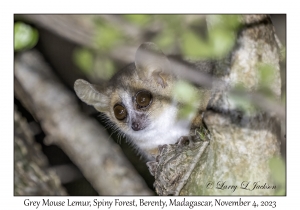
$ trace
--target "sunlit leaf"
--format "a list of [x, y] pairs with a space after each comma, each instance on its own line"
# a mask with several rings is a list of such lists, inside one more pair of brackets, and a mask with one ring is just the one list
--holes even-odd
[[174, 91], [174, 95], [175, 99], [176, 99], [182, 102], [187, 103], [195, 102], [198, 98], [197, 92], [195, 88], [190, 84], [187, 82], [183, 81], [179, 81], [175, 84]]
[[274, 79], [274, 67], [268, 64], [264, 64], [262, 63], [258, 65], [259, 72], [260, 84], [262, 85], [266, 85], [272, 83], [272, 82]]
[[275, 157], [271, 159], [269, 163], [272, 175], [273, 178], [275, 182], [282, 184], [286, 183], [285, 182], [285, 165], [283, 160], [282, 159], [282, 158]]
[[197, 90], [190, 84], [188, 82], [182, 81], [178, 81], [175, 85], [173, 92], [174, 98], [176, 100], [181, 104], [181, 108], [179, 110], [179, 117], [182, 118], [186, 118], [193, 114], [195, 112], [201, 96]]
[[21, 22], [16, 22], [14, 25], [14, 50], [17, 51], [23, 50], [25, 49], [29, 49], [35, 46], [38, 40], [39, 35], [37, 30], [32, 27], [31, 26]]
[[118, 43], [123, 40], [124, 40], [124, 38], [122, 34], [119, 30], [112, 25], [104, 24], [105, 23], [101, 23], [97, 24], [95, 40], [96, 40], [96, 43], [99, 48], [100, 51], [104, 52], [110, 49]]
[[183, 106], [179, 108], [178, 117], [180, 119], [184, 119], [188, 118], [191, 114], [193, 114], [195, 110], [194, 107], [191, 106], [187, 104], [183, 105]]
[[86, 74], [91, 74], [93, 69], [93, 65], [94, 59], [93, 53], [89, 50], [85, 48], [78, 48], [80, 49], [76, 49], [73, 53], [73, 59], [76, 65]]
[[212, 50], [208, 43], [191, 31], [187, 31], [187, 32], [183, 34], [182, 41], [182, 45], [183, 53], [188, 56], [201, 58], [205, 58], [213, 56], [212, 55]]
[[164, 24], [169, 28], [173, 28], [171, 29], [175, 31], [182, 30], [183, 25], [182, 18], [184, 16], [180, 15], [159, 15], [155, 16], [161, 21], [165, 23]]
[[240, 20], [240, 15], [208, 15], [207, 17], [207, 21], [210, 27], [213, 28], [222, 28], [226, 30], [237, 30], [241, 23]]
[[239, 15], [210, 15], [206, 17], [210, 27], [209, 30], [209, 37], [210, 47], [212, 47], [212, 50], [215, 57], [223, 57], [230, 52], [235, 43], [236, 35], [237, 30], [240, 25]]
[[203, 39], [203, 37], [199, 30], [198, 34], [191, 30], [186, 30], [182, 38], [182, 46], [184, 53], [189, 56], [207, 58], [220, 58], [226, 56], [231, 50], [234, 45], [236, 37], [236, 30], [239, 24], [238, 16], [232, 15], [234, 16], [226, 15], [207, 15], [209, 26], [208, 35], [207, 39]]
[[145, 25], [151, 20], [152, 16], [152, 15], [136, 14], [125, 14], [124, 17], [129, 21], [138, 25], [143, 26]]
[[246, 97], [241, 97], [231, 94], [230, 94], [228, 98], [229, 102], [242, 111], [249, 114], [255, 113], [257, 111], [250, 99], [244, 98]]
[[153, 41], [159, 46], [163, 49], [167, 49], [173, 45], [174, 45], [175, 41], [175, 37], [173, 32], [171, 31], [173, 30], [165, 29], [167, 30], [163, 30], [162, 33], [158, 34]]
[[239, 28], [241, 24], [240, 19], [240, 15], [222, 15], [223, 21], [224, 19], [223, 23], [224, 23], [226, 28], [228, 29], [235, 30]]
[[95, 72], [96, 76], [104, 80], [108, 80], [113, 76], [115, 72], [115, 68], [113, 63], [110, 59], [106, 58], [99, 58], [101, 59], [97, 59], [95, 65]]
[[271, 159], [269, 163], [270, 168], [272, 177], [276, 185], [276, 194], [279, 195], [285, 195], [285, 185], [286, 181], [285, 170], [285, 164], [282, 158], [278, 157], [275, 157]]
[[234, 33], [231, 31], [218, 28], [213, 28], [215, 29], [210, 30], [209, 34], [209, 38], [210, 46], [212, 49], [212, 50], [214, 57], [223, 57], [230, 52], [230, 51], [234, 45], [235, 39]]
[[272, 84], [274, 84], [274, 81], [276, 77], [275, 74], [276, 70], [275, 72], [274, 66], [273, 66], [269, 64], [259, 63], [258, 66], [259, 79], [258, 83], [259, 87], [259, 91], [265, 95], [267, 97], [273, 97], [274, 95]]

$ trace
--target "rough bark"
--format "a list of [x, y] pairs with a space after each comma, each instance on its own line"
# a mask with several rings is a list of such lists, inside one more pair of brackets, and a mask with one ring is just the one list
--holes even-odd
[[[204, 121], [210, 133], [209, 146], [205, 146], [206, 141], [200, 142], [192, 148], [188, 146], [179, 150], [178, 145], [168, 146], [162, 149], [157, 161], [157, 170], [155, 174], [155, 182], [156, 190], [159, 195], [167, 195], [171, 194], [178, 195], [271, 195], [275, 194], [274, 184], [269, 166], [269, 160], [280, 154], [280, 123], [274, 114], [257, 109], [253, 112], [240, 110], [231, 99], [232, 88], [237, 84], [241, 84], [251, 94], [259, 89], [259, 71], [258, 64], [263, 63], [273, 66], [273, 77], [270, 86], [274, 96], [279, 99], [281, 92], [279, 61], [279, 49], [276, 41], [274, 29], [268, 16], [264, 15], [245, 15], [241, 17], [241, 21], [244, 26], [239, 33], [235, 47], [232, 52], [228, 64], [219, 65], [215, 73], [219, 78], [225, 82], [225, 89], [215, 90], [211, 98], [207, 111], [204, 116]], [[272, 188], [248, 190], [242, 188], [252, 189], [256, 181], [260, 185], [270, 186]], [[185, 184], [180, 188], [181, 183]], [[197, 157], [201, 152], [201, 157]]]
[[145, 183], [122, 154], [119, 147], [114, 143], [109, 138], [104, 129], [100, 127], [96, 121], [89, 118], [79, 111], [74, 95], [65, 88], [52, 73], [39, 54], [34, 51], [27, 51], [17, 56], [15, 62], [15, 92], [16, 96], [26, 107], [41, 124], [42, 128], [46, 134], [48, 143], [52, 143], [56, 144], [65, 151], [65, 152], [81, 170], [86, 178], [90, 182], [100, 195], [149, 195], [153, 193], [146, 187]]
[[67, 195], [66, 191], [61, 185], [59, 178], [54, 171], [48, 168], [47, 160], [43, 153], [42, 154], [41, 148], [38, 144], [34, 142], [33, 135], [26, 121], [15, 108], [14, 113], [14, 179], [14, 195], [44, 195], [42, 196], [50, 195]]

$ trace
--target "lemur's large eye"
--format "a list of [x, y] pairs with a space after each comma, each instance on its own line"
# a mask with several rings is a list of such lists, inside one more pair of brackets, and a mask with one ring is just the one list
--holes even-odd
[[150, 105], [152, 101], [152, 96], [150, 92], [145, 90], [141, 90], [143, 91], [139, 91], [136, 95], [136, 98], [137, 108], [144, 108]]
[[124, 120], [127, 116], [127, 112], [125, 107], [119, 104], [116, 104], [113, 109], [114, 109], [114, 113], [116, 118], [119, 120]]

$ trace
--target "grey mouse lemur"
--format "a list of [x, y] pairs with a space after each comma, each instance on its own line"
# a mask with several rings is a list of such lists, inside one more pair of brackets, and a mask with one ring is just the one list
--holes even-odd
[[[162, 53], [155, 44], [148, 42], [142, 44], [138, 49], [135, 56], [135, 61], [116, 73], [107, 83], [99, 85], [93, 85], [81, 79], [76, 80], [74, 87], [76, 93], [79, 98], [86, 103], [94, 106], [96, 110], [105, 114], [118, 130], [126, 134], [141, 154], [149, 160], [153, 159], [157, 153], [157, 149], [159, 145], [170, 144], [176, 143], [180, 137], [189, 135], [190, 129], [193, 123], [201, 122], [201, 112], [206, 108], [208, 97], [202, 98], [197, 111], [184, 118], [179, 117], [179, 110], [182, 105], [179, 101], [174, 98], [174, 88], [176, 83], [179, 79], [172, 71], [172, 66], [167, 56]], [[198, 88], [199, 93], [204, 90]]]

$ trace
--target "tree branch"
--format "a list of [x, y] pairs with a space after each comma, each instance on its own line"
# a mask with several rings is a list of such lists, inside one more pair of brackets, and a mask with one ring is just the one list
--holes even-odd
[[15, 66], [15, 77], [23, 89], [23, 95], [21, 91], [16, 91], [17, 98], [22, 102], [29, 99], [33, 106], [28, 109], [35, 114], [47, 136], [47, 140], [60, 146], [65, 152], [75, 163], [80, 168], [84, 175], [101, 195], [148, 195], [153, 194], [147, 188], [144, 182], [127, 160], [122, 154], [119, 147], [111, 141], [105, 132], [95, 120], [88, 118], [78, 110], [77, 103], [74, 96], [62, 86], [52, 73], [48, 66], [44, 62], [39, 54], [34, 51], [29, 51], [21, 54], [16, 57]]
[[26, 121], [15, 108], [14, 113], [14, 180], [14, 194], [17, 195], [57, 195], [67, 195], [66, 191], [61, 185], [59, 178], [53, 170], [48, 168], [47, 160], [38, 144], [34, 142], [32, 133], [27, 122]]

